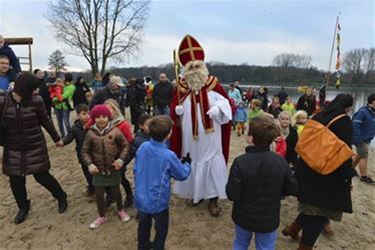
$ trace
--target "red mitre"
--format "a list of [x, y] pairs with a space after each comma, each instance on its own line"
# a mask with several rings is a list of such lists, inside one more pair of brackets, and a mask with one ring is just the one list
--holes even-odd
[[204, 61], [204, 57], [205, 57], [203, 49], [195, 38], [189, 35], [186, 35], [181, 42], [178, 51], [179, 60], [184, 67], [188, 62], [195, 60], [199, 60]]

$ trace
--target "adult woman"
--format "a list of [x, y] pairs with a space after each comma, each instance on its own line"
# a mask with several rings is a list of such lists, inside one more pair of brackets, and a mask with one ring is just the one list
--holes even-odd
[[63, 101], [58, 101], [56, 96], [52, 101], [55, 103], [55, 111], [57, 118], [60, 131], [62, 137], [65, 137], [64, 123], [66, 128], [67, 132], [69, 132], [71, 128], [70, 121], [70, 112], [72, 109], [71, 101], [72, 101], [74, 93], [76, 89], [76, 88], [72, 82], [73, 78], [71, 74], [69, 73], [65, 73], [64, 77], [65, 85], [63, 91], [62, 98], [63, 96]]
[[66, 210], [67, 206], [66, 194], [53, 176], [49, 173], [50, 165], [46, 142], [41, 127], [42, 125], [59, 147], [62, 142], [54, 127], [51, 119], [48, 115], [41, 97], [35, 95], [37, 89], [40, 85], [40, 81], [33, 75], [26, 73], [20, 76], [15, 82], [14, 90], [8, 94], [0, 95], [0, 108], [4, 115], [3, 119], [6, 129], [4, 144], [3, 162], [3, 173], [9, 177], [12, 192], [19, 208], [19, 212], [14, 219], [14, 223], [18, 224], [24, 221], [30, 208], [30, 202], [27, 198], [26, 183], [26, 176], [32, 174], [37, 182], [46, 188], [58, 201], [58, 209], [61, 214]]
[[[302, 160], [301, 160], [296, 173], [299, 189], [298, 193], [299, 207], [299, 214], [295, 221], [288, 227], [282, 231], [284, 235], [290, 236], [294, 239], [299, 239], [298, 232], [302, 228], [302, 236], [299, 249], [312, 249], [321, 232], [326, 224], [329, 223], [329, 219], [340, 222], [343, 212], [352, 213], [351, 190], [351, 178], [355, 175], [355, 171], [351, 168], [352, 160], [350, 159], [340, 166], [337, 170], [330, 174], [326, 175], [320, 175], [313, 170]], [[325, 125], [326, 125], [333, 119], [339, 115], [349, 112], [353, 104], [353, 98], [348, 94], [339, 94], [329, 105], [324, 108], [322, 112], [318, 113], [313, 119]], [[352, 141], [352, 121], [348, 115], [334, 122], [329, 128], [337, 137], [351, 147]]]
[[33, 72], [36, 78], [40, 81], [39, 94], [42, 98], [46, 108], [48, 114], [51, 118], [51, 115], [52, 103], [50, 98], [47, 84], [45, 80], [45, 75], [43, 71], [39, 69], [35, 69]]
[[86, 98], [86, 93], [89, 92], [90, 92], [90, 90], [86, 83], [84, 78], [82, 76], [78, 76], [75, 85], [76, 89], [73, 95], [73, 99], [74, 107], [78, 106], [80, 104], [88, 104], [88, 102]]

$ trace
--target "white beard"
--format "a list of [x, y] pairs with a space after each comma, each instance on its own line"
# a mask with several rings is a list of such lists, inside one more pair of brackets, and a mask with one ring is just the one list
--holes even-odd
[[198, 92], [205, 84], [208, 78], [209, 73], [206, 67], [203, 62], [195, 62], [200, 64], [201, 64], [201, 69], [199, 70], [187, 70], [192, 62], [193, 63], [194, 63], [194, 61], [188, 63], [185, 67], [185, 70], [183, 74], [184, 78], [190, 89], [196, 92]]

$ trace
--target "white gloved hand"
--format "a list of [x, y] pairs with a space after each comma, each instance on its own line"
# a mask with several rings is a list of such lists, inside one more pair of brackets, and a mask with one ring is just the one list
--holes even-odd
[[175, 107], [175, 111], [178, 116], [181, 116], [183, 114], [184, 110], [182, 105], [178, 105]]
[[212, 120], [213, 117], [217, 117], [219, 115], [220, 111], [218, 107], [216, 106], [212, 106], [214, 107], [211, 107], [207, 113]]

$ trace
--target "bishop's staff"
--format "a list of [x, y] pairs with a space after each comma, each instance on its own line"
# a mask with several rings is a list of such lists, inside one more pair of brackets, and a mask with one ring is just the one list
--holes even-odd
[[176, 50], [173, 50], [173, 54], [174, 68], [175, 73], [176, 85], [177, 97], [178, 105], [180, 105], [180, 97], [179, 82], [179, 76], [180, 66], [178, 56]]

